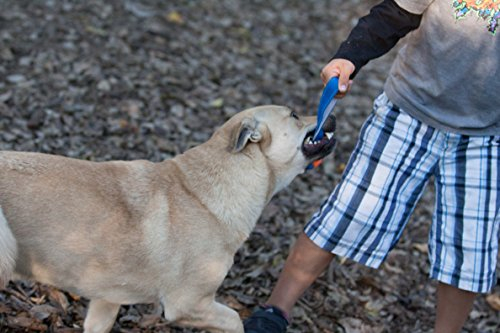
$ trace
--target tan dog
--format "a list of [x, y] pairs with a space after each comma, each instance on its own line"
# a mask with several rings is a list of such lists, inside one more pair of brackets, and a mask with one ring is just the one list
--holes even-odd
[[[214, 301], [215, 293], [232, 265], [235, 252], [247, 238], [265, 206], [276, 192], [283, 188], [311, 162], [331, 152], [335, 140], [330, 132], [321, 142], [313, 143], [309, 140], [316, 123], [316, 117], [300, 118], [287, 108], [275, 106], [261, 106], [244, 111], [229, 119], [207, 142], [165, 162], [132, 161], [92, 162], [36, 153], [0, 152], [0, 284], [5, 284], [13, 272], [90, 298], [89, 310], [84, 323], [85, 333], [108, 332], [112, 327], [121, 304], [143, 303], [161, 301], [166, 319], [184, 325], [206, 329], [215, 332], [242, 333], [243, 327], [237, 312]], [[334, 122], [329, 121], [324, 130], [333, 132]]]

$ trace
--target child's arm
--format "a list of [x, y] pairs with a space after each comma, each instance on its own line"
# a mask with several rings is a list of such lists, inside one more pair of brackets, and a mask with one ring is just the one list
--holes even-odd
[[353, 29], [348, 37], [341, 45], [329, 64], [324, 67], [321, 76], [325, 84], [332, 77], [339, 76], [339, 90], [342, 98], [350, 84], [349, 79], [353, 79], [362, 67], [370, 61], [388, 52], [405, 35], [419, 26], [422, 14], [414, 14], [402, 8], [393, 0], [385, 0], [381, 3], [373, 7], [368, 15], [361, 18]]

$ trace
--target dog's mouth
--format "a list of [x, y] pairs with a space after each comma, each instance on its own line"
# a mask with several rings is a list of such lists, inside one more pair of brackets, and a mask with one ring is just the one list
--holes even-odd
[[324, 133], [323, 137], [321, 139], [314, 141], [313, 138], [315, 129], [313, 129], [307, 133], [303, 141], [302, 146], [302, 151], [307, 160], [315, 160], [320, 159], [331, 153], [336, 143], [335, 132], [336, 124], [335, 117], [330, 116], [324, 124], [322, 129]]

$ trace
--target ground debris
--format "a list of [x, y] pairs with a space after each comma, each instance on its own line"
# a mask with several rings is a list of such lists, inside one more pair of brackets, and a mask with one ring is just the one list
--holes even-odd
[[[183, 1], [146, 0], [107, 1], [1, 0], [0, 8], [0, 149], [44, 152], [95, 161], [116, 159], [162, 161], [208, 139], [215, 129], [239, 110], [260, 104], [280, 104], [289, 106], [300, 114], [311, 115], [316, 112], [322, 87], [319, 72], [360, 16], [366, 14], [375, 1], [350, 0], [264, 1], [227, 0]], [[429, 282], [426, 244], [434, 197], [430, 185], [395, 250], [377, 271], [338, 257], [294, 309], [290, 333], [333, 333], [432, 332], [436, 282]], [[334, 156], [326, 157], [322, 166], [299, 177], [271, 201], [251, 236], [236, 255], [235, 263], [219, 291], [219, 300], [230, 305], [245, 319], [258, 305], [266, 302], [292, 245], [304, 226], [341, 177], [363, 122], [371, 110], [372, 100], [380, 93], [395, 51], [368, 64], [357, 76], [349, 96], [340, 101], [336, 108], [338, 142]], [[0, 332], [47, 332], [64, 333], [81, 332], [88, 300], [54, 288], [26, 281], [12, 281], [0, 294]], [[113, 332], [194, 332], [188, 329], [170, 326], [161, 316], [159, 304], [139, 304], [121, 307]], [[464, 332], [500, 332], [500, 285], [488, 296], [479, 296]]]

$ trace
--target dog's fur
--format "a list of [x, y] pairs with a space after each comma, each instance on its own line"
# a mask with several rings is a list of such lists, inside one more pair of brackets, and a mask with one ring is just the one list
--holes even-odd
[[243, 111], [230, 119], [207, 142], [164, 162], [132, 161], [92, 162], [36, 153], [0, 152], [0, 284], [5, 284], [14, 273], [82, 295], [91, 300], [84, 326], [85, 333], [108, 332], [112, 327], [121, 304], [161, 301], [166, 319], [180, 324], [206, 329], [216, 332], [243, 333], [242, 324], [236, 312], [214, 301], [215, 293], [233, 263], [233, 255], [249, 235], [264, 207], [275, 193], [283, 188], [313, 160], [330, 152], [332, 147], [328, 147], [314, 156], [305, 157], [302, 148], [305, 137], [315, 127], [316, 117], [296, 118], [286, 107], [264, 106]]

